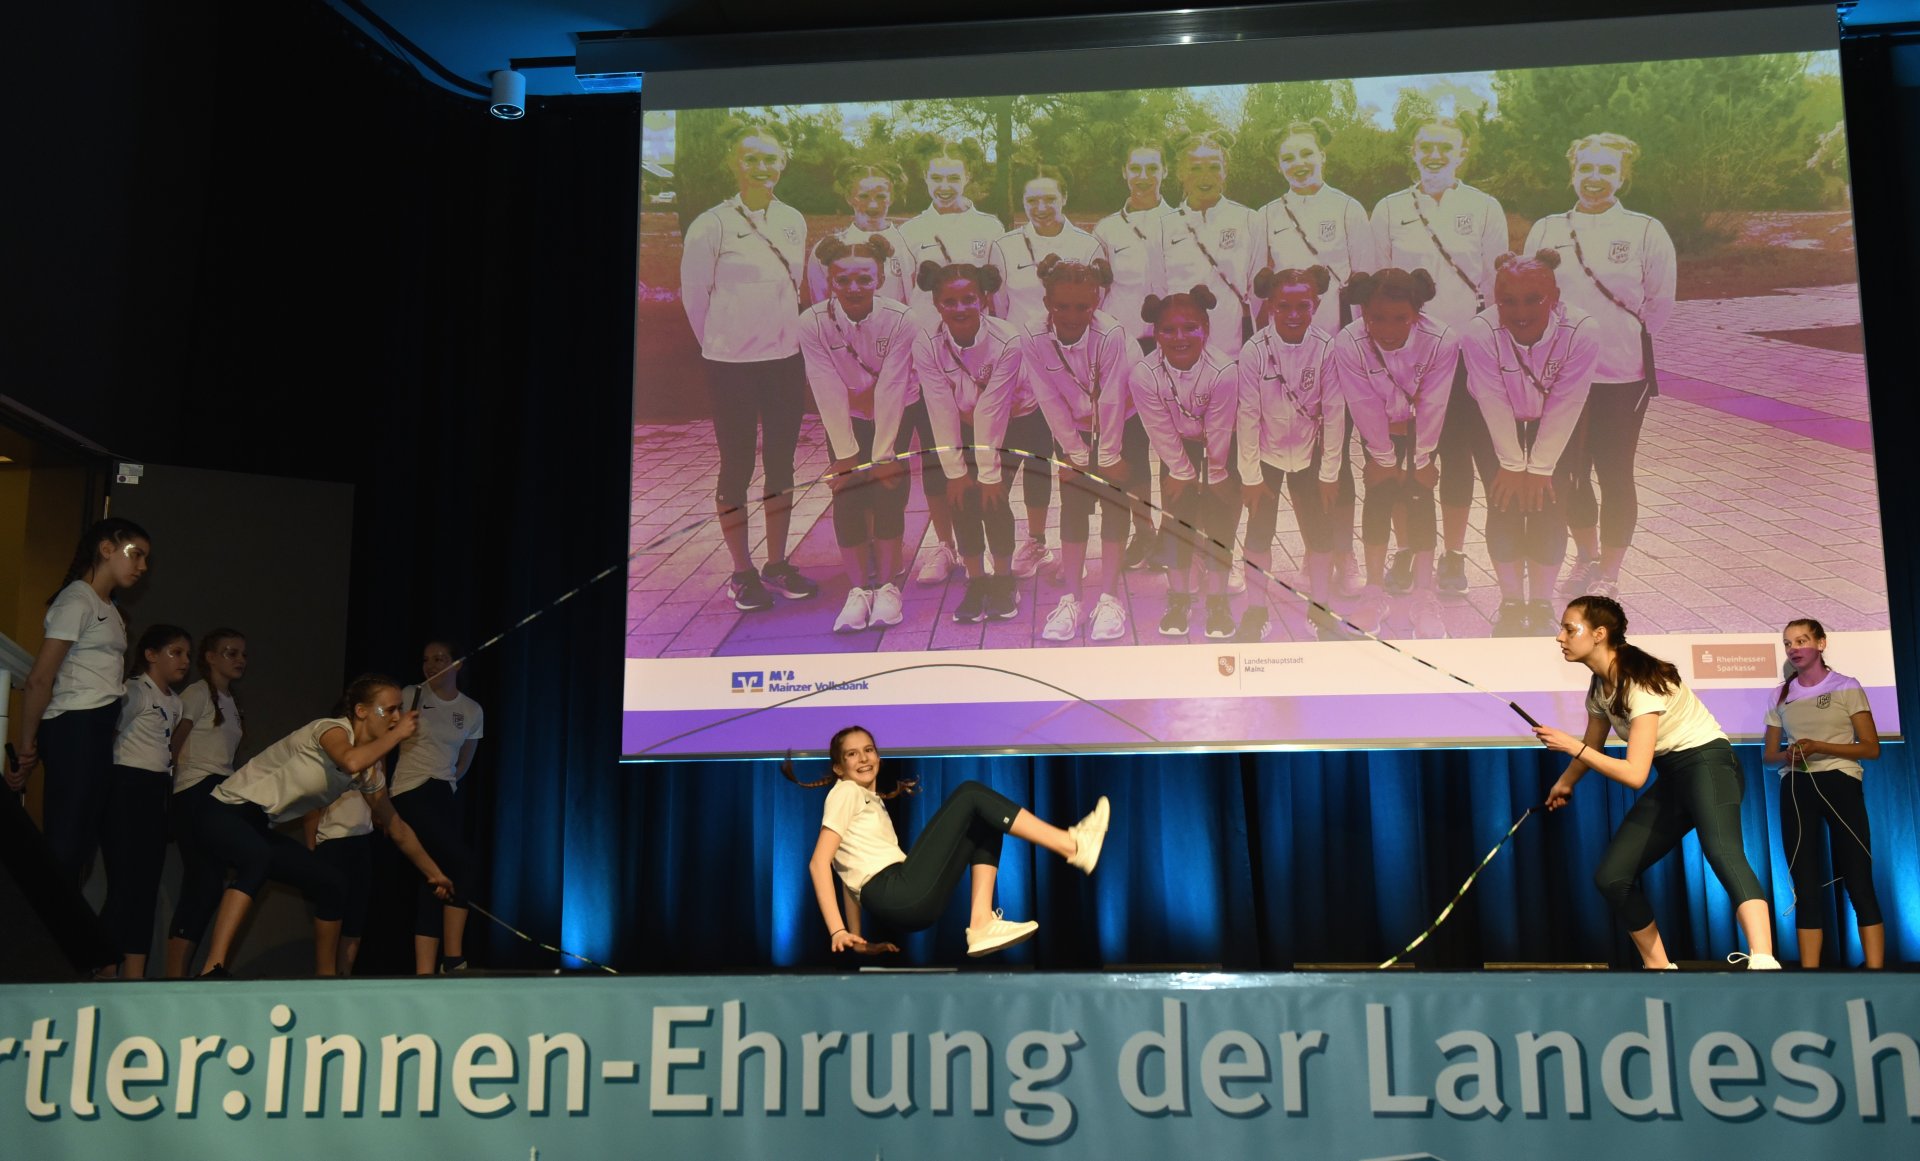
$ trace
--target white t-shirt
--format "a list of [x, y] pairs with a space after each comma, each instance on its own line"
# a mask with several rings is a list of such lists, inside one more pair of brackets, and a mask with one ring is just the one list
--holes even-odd
[[414, 685], [403, 690], [403, 705], [411, 706], [416, 690], [421, 691], [419, 728], [416, 733], [402, 742], [394, 769], [392, 793], [397, 795], [418, 787], [433, 779], [458, 784], [457, 766], [460, 750], [468, 740], [479, 741], [484, 735], [484, 713], [479, 703], [459, 691], [452, 700], [444, 700], [429, 687]]
[[681, 299], [705, 359], [735, 363], [773, 361], [798, 353], [799, 300], [806, 257], [806, 221], [801, 212], [775, 199], [765, 210], [749, 211], [737, 195], [698, 216], [685, 232], [681, 269]]
[[299, 728], [261, 752], [212, 792], [216, 800], [231, 804], [254, 803], [265, 809], [275, 824], [327, 806], [350, 792], [375, 793], [387, 787], [381, 761], [356, 776], [350, 775], [335, 765], [320, 741], [329, 730], [342, 729], [351, 743], [353, 724], [348, 718], [323, 718]]
[[1572, 211], [1538, 220], [1530, 230], [1523, 252], [1530, 254], [1547, 247], [1559, 249], [1563, 261], [1555, 274], [1565, 302], [1591, 313], [1600, 329], [1600, 355], [1594, 378], [1601, 383], [1635, 382], [1645, 378], [1640, 329], [1659, 334], [1675, 308], [1677, 274], [1674, 246], [1665, 228], [1653, 218], [1626, 210], [1617, 202], [1599, 215]]
[[[1377, 204], [1371, 218], [1378, 268], [1427, 269], [1436, 286], [1435, 298], [1422, 310], [1450, 327], [1460, 327], [1487, 305], [1493, 288], [1495, 259], [1509, 248], [1507, 225], [1500, 203], [1489, 194], [1459, 182], [1435, 199], [1417, 185], [1388, 195]], [[1568, 285], [1562, 271], [1561, 286]]]
[[164, 774], [172, 766], [171, 741], [173, 728], [182, 718], [181, 697], [172, 691], [162, 692], [150, 676], [141, 673], [128, 683], [127, 694], [121, 703], [113, 750], [113, 761], [117, 765]]
[[1317, 265], [1328, 268], [1334, 283], [1322, 297], [1313, 322], [1329, 335], [1339, 330], [1339, 294], [1355, 273], [1369, 272], [1376, 267], [1375, 241], [1367, 213], [1357, 200], [1325, 184], [1313, 194], [1302, 195], [1290, 189], [1261, 210], [1267, 234], [1268, 264], [1276, 271], [1291, 268], [1304, 269]]
[[1679, 683], [1664, 694], [1656, 694], [1638, 685], [1630, 685], [1627, 698], [1627, 714], [1616, 717], [1607, 706], [1610, 700], [1601, 696], [1599, 680], [1595, 679], [1590, 685], [1586, 707], [1590, 716], [1606, 717], [1622, 741], [1628, 740], [1632, 719], [1648, 713], [1659, 714], [1655, 746], [1656, 755], [1700, 746], [1716, 740], [1726, 740], [1726, 736], [1711, 713], [1690, 689]]
[[316, 836], [317, 843], [373, 833], [374, 825], [371, 809], [362, 793], [343, 794], [324, 810]]
[[1216, 298], [1216, 305], [1210, 313], [1208, 346], [1232, 359], [1243, 346], [1242, 323], [1258, 305], [1252, 302], [1252, 284], [1256, 273], [1267, 263], [1265, 226], [1260, 212], [1225, 198], [1204, 210], [1195, 210], [1184, 204], [1158, 219], [1159, 237], [1150, 257], [1148, 282], [1153, 293], [1163, 296], [1190, 291], [1196, 285], [1206, 285]]
[[[1768, 708], [1765, 721], [1768, 726], [1781, 728], [1783, 743], [1797, 739], [1809, 739], [1847, 745], [1858, 740], [1852, 722], [1853, 714], [1870, 711], [1868, 699], [1857, 680], [1829, 669], [1825, 678], [1815, 685], [1805, 686], [1797, 678], [1790, 683], [1784, 706], [1777, 701]], [[1804, 767], [1814, 771], [1839, 770], [1857, 779], [1863, 778], [1863, 768], [1857, 760], [1825, 754], [1808, 757]]]
[[1045, 328], [1048, 317], [1044, 301], [1045, 288], [1039, 281], [1038, 266], [1050, 254], [1067, 261], [1089, 264], [1096, 258], [1105, 256], [1102, 245], [1094, 235], [1067, 222], [1053, 237], [1041, 236], [1030, 223], [1000, 237], [990, 246], [988, 262], [1001, 270], [1002, 286], [991, 296], [994, 313], [1013, 322], [1031, 335]]
[[126, 692], [124, 679], [127, 638], [125, 623], [114, 603], [101, 599], [90, 585], [77, 579], [62, 589], [48, 609], [43, 622], [45, 638], [72, 643], [56, 674], [52, 698], [42, 718], [51, 719], [67, 712], [93, 709], [115, 702]]
[[210, 777], [225, 777], [233, 774], [233, 761], [243, 737], [243, 721], [231, 692], [220, 693], [217, 698], [222, 723], [214, 725], [215, 703], [206, 680], [190, 683], [180, 696], [182, 719], [193, 724], [174, 774], [174, 792], [178, 793]]
[[884, 803], [878, 795], [844, 778], [830, 790], [823, 813], [822, 826], [838, 834], [841, 840], [833, 859], [834, 869], [857, 900], [867, 881], [878, 871], [906, 860]]

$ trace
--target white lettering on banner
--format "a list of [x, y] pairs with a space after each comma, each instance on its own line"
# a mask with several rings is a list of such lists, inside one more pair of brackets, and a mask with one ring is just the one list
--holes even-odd
[[762, 1082], [765, 1112], [776, 1113], [782, 1110], [784, 1091], [784, 1060], [782, 1047], [777, 1037], [767, 1032], [757, 1032], [741, 1036], [742, 1002], [736, 1000], [723, 1003], [721, 1060], [722, 1074], [721, 1112], [726, 1113], [739, 1112], [741, 1077], [744, 1056], [757, 1051], [762, 1055], [764, 1067]]
[[[1268, 1063], [1264, 1051], [1257, 1040], [1248, 1033], [1230, 1029], [1214, 1036], [1202, 1051], [1202, 1090], [1211, 1104], [1231, 1116], [1253, 1116], [1265, 1110], [1269, 1102], [1263, 1094], [1251, 1093], [1235, 1097], [1227, 1088], [1227, 1082], [1239, 1080], [1268, 1080]], [[1228, 1053], [1238, 1051], [1238, 1060], [1227, 1060]]]
[[579, 1034], [563, 1033], [552, 1037], [536, 1033], [529, 1040], [529, 1069], [530, 1075], [529, 1112], [542, 1115], [548, 1111], [549, 1064], [554, 1052], [564, 1052], [567, 1081], [567, 1112], [570, 1116], [584, 1114], [586, 1107], [585, 1086], [589, 1064], [587, 1047]]
[[[165, 1084], [167, 1060], [158, 1043], [149, 1037], [133, 1036], [120, 1041], [115, 1047], [108, 1061], [106, 1080], [107, 1101], [121, 1115], [131, 1118], [142, 1118], [158, 1111], [160, 1104], [158, 1096], [151, 1094], [137, 1098], [127, 1095], [128, 1084]], [[138, 1067], [131, 1064], [129, 1058], [136, 1055], [142, 1059]]]
[[51, 1037], [53, 1019], [47, 1018], [34, 1021], [31, 1035], [24, 1044], [28, 1064], [24, 1102], [29, 1115], [37, 1119], [48, 1119], [58, 1116], [60, 1111], [58, 1104], [46, 1100], [47, 1061], [48, 1055], [56, 1055], [64, 1051], [67, 1042]]
[[78, 1011], [74, 1039], [75, 1055], [70, 1090], [69, 1108], [75, 1116], [85, 1119], [97, 1116], [97, 1109], [91, 1098], [93, 1083], [93, 1062], [97, 1039], [97, 1007], [87, 1006]]
[[[1074, 1106], [1064, 1095], [1040, 1088], [1064, 1079], [1071, 1068], [1071, 1051], [1083, 1043], [1077, 1032], [1055, 1033], [1028, 1030], [1011, 1039], [1006, 1052], [1006, 1065], [1016, 1079], [1009, 1092], [1009, 1099], [1015, 1105], [1004, 1114], [1004, 1124], [1011, 1134], [1024, 1141], [1044, 1142], [1062, 1139], [1072, 1130], [1076, 1113]], [[1041, 1049], [1041, 1059], [1038, 1065], [1028, 1064], [1029, 1051]], [[1043, 1112], [1051, 1115], [1047, 1120], [1031, 1120], [1028, 1112]]]
[[413, 1056], [417, 1067], [416, 1111], [424, 1115], [436, 1115], [437, 1109], [439, 1045], [431, 1037], [424, 1034], [414, 1034], [403, 1037], [389, 1034], [381, 1039], [381, 1078], [378, 1112], [384, 1116], [396, 1115], [400, 1110], [400, 1088], [402, 1083], [405, 1057]]
[[1775, 1112], [1784, 1117], [1815, 1122], [1824, 1121], [1838, 1108], [1841, 1096], [1838, 1081], [1823, 1069], [1800, 1062], [1796, 1054], [1803, 1049], [1830, 1056], [1834, 1044], [1829, 1038], [1810, 1032], [1792, 1032], [1777, 1038], [1770, 1056], [1775, 1069], [1782, 1079], [1813, 1089], [1815, 1095], [1812, 1100], [1802, 1101], [1776, 1095], [1773, 1105]]
[[[1721, 1095], [1717, 1086], [1721, 1084], [1758, 1083], [1760, 1078], [1757, 1058], [1750, 1043], [1732, 1032], [1718, 1031], [1709, 1033], [1697, 1040], [1689, 1057], [1689, 1077], [1695, 1099], [1713, 1115], [1730, 1120], [1743, 1120], [1762, 1111], [1760, 1102], [1750, 1094], [1730, 1100]], [[1723, 1050], [1731, 1054], [1730, 1063], [1715, 1063], [1715, 1055]]]
[[1521, 1084], [1522, 1114], [1530, 1118], [1547, 1116], [1541, 1094], [1545, 1055], [1551, 1053], [1558, 1058], [1562, 1077], [1565, 1112], [1568, 1116], [1585, 1117], [1587, 1110], [1583, 1048], [1572, 1035], [1561, 1030], [1539, 1034], [1524, 1031], [1515, 1036]]
[[1903, 1082], [1907, 1119], [1920, 1122], [1920, 1048], [1912, 1036], [1890, 1031], [1876, 1035], [1872, 1009], [1867, 1000], [1855, 999], [1847, 1002], [1850, 1035], [1858, 1099], [1862, 1117], [1868, 1119], [1881, 1118], [1878, 1058], [1883, 1054], [1894, 1053], [1896, 1068]]
[[[1141, 1031], [1127, 1040], [1119, 1055], [1118, 1076], [1121, 1094], [1135, 1111], [1151, 1116], [1187, 1112], [1185, 1071], [1184, 1006], [1179, 1000], [1163, 1000], [1163, 1028], [1159, 1031]], [[1145, 1092], [1140, 1075], [1149, 1053], [1158, 1054], [1162, 1062], [1162, 1084], [1160, 1093], [1152, 1094]]]
[[[1473, 1054], [1467, 1059], [1450, 1065], [1440, 1073], [1436, 1081], [1436, 1097], [1443, 1110], [1457, 1118], [1470, 1119], [1484, 1115], [1498, 1118], [1507, 1110], [1500, 1091], [1499, 1049], [1491, 1038], [1479, 1031], [1458, 1031], [1439, 1038], [1435, 1045], [1451, 1060], [1456, 1053], [1467, 1052]], [[1460, 1087], [1466, 1081], [1474, 1082], [1475, 1096], [1461, 1096]]]
[[912, 1050], [912, 1032], [895, 1032], [891, 1039], [890, 1082], [887, 1094], [877, 1097], [872, 1092], [871, 1058], [873, 1035], [867, 1031], [852, 1034], [851, 1066], [852, 1082], [851, 1099], [855, 1108], [868, 1115], [879, 1115], [894, 1112], [904, 1115], [914, 1110], [910, 1082], [910, 1065]]
[[310, 1117], [324, 1112], [323, 1105], [328, 1056], [339, 1055], [342, 1061], [341, 1098], [340, 1110], [343, 1114], [352, 1115], [359, 1112], [363, 1075], [363, 1052], [358, 1039], [348, 1035], [326, 1037], [308, 1036], [304, 1076], [303, 1112]]
[[929, 1037], [929, 1052], [932, 1060], [931, 1077], [931, 1108], [935, 1114], [952, 1112], [950, 1071], [952, 1055], [961, 1050], [966, 1050], [969, 1066], [969, 1109], [976, 1114], [986, 1114], [991, 1108], [990, 1081], [990, 1048], [986, 1039], [979, 1032], [963, 1031], [952, 1034], [936, 1031]]
[[1304, 1066], [1306, 1056], [1324, 1051], [1328, 1040], [1327, 1032], [1316, 1030], [1310, 1030], [1304, 1033], [1293, 1031], [1283, 1032], [1280, 1037], [1284, 1073], [1283, 1078], [1283, 1091], [1284, 1111], [1290, 1115], [1304, 1115], [1306, 1108], [1306, 1088]]
[[1370, 1106], [1375, 1116], [1428, 1116], [1430, 1101], [1425, 1096], [1395, 1095], [1392, 1090], [1391, 1014], [1387, 1004], [1369, 1003], [1366, 1007]]
[[[802, 1108], [805, 1113], [817, 1113], [823, 1112], [822, 1077], [824, 1056], [843, 1050], [844, 1035], [837, 1030], [824, 1033], [807, 1032], [803, 1036], [803, 1087]], [[656, 1101], [656, 1111], [660, 1107]]]
[[[481, 1082], [513, 1082], [517, 1074], [517, 1062], [512, 1048], [502, 1036], [482, 1032], [468, 1038], [454, 1053], [452, 1083], [455, 1099], [465, 1110], [476, 1115], [489, 1116], [505, 1113], [513, 1107], [513, 1096], [504, 1092], [482, 1097], [474, 1087]], [[490, 1059], [483, 1063], [478, 1058], [484, 1052]]]
[[[1648, 1029], [1646, 1033], [1624, 1032], [1611, 1039], [1603, 1053], [1601, 1068], [1602, 1087], [1609, 1101], [1621, 1114], [1634, 1119], [1675, 1116], [1675, 1096], [1671, 1071], [1669, 1009], [1664, 1002], [1648, 998], [1645, 1002]], [[1633, 1097], [1629, 1090], [1627, 1076], [1628, 1060], [1631, 1053], [1644, 1054], [1648, 1060], [1650, 1091], [1646, 1097]]]
[[181, 1038], [178, 1077], [175, 1098], [176, 1108], [190, 1110], [196, 1108], [201, 1064], [206, 1057], [218, 1055], [224, 1042], [221, 1036], [198, 1037], [192, 1035]]
[[674, 1026], [679, 1023], [704, 1024], [711, 1020], [711, 1009], [703, 1006], [662, 1006], [653, 1008], [652, 1048], [650, 1062], [650, 1104], [654, 1112], [706, 1112], [709, 1102], [707, 1096], [673, 1092], [672, 1069], [676, 1067], [698, 1067], [703, 1055], [697, 1048], [673, 1048]]

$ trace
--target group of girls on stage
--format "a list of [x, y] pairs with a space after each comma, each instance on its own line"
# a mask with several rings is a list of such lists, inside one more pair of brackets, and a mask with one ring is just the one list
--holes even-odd
[[[314, 720], [235, 765], [245, 742], [244, 717], [235, 693], [248, 665], [246, 636], [235, 629], [215, 629], [195, 647], [187, 629], [158, 623], [142, 632], [129, 659], [126, 627], [113, 597], [145, 575], [152, 539], [132, 521], [108, 518], [82, 535], [64, 588], [48, 603], [44, 640], [27, 681], [18, 762], [5, 772], [9, 789], [20, 790], [34, 767], [45, 765], [44, 827], [55, 875], [84, 882], [97, 852], [108, 886], [100, 923], [119, 958], [101, 976], [144, 979], [168, 838], [179, 844], [182, 868], [180, 895], [168, 925], [164, 974], [186, 976], [211, 921], [202, 975], [224, 976], [252, 900], [270, 878], [295, 886], [311, 903], [317, 975], [350, 973], [373, 880], [369, 834], [380, 829], [418, 872], [414, 960], [422, 974], [465, 967], [462, 943], [467, 910], [453, 886], [472, 874], [453, 793], [484, 731], [482, 710], [455, 686], [458, 668], [446, 643], [430, 643], [423, 658], [424, 685], [405, 689], [394, 679], [367, 675], [351, 684], [332, 715]], [[274, 827], [304, 819], [305, 843]], [[397, 752], [391, 784], [386, 769]]]
[[[1323, 180], [1329, 131], [1320, 121], [1290, 124], [1274, 151], [1288, 190], [1260, 210], [1228, 198], [1230, 135], [1210, 130], [1129, 148], [1122, 166], [1128, 202], [1087, 231], [1068, 220], [1069, 190], [1044, 168], [1021, 189], [1027, 222], [1011, 231], [967, 200], [968, 163], [949, 148], [924, 166], [929, 208], [896, 226], [887, 215], [903, 173], [891, 163], [854, 163], [840, 177], [854, 224], [808, 248], [805, 218], [774, 196], [788, 151], [767, 127], [738, 129], [726, 156], [740, 192], [688, 226], [681, 295], [706, 360], [720, 466], [715, 499], [733, 568], [727, 591], [742, 611], [815, 596], [820, 586], [787, 563], [795, 449], [808, 388], [831, 443], [838, 538], [849, 592], [833, 628], [844, 633], [897, 624], [910, 563], [924, 585], [967, 571], [956, 620], [1016, 616], [1021, 580], [1048, 566], [1066, 590], [1043, 620], [1046, 639], [1120, 639], [1128, 633], [1117, 568], [1173, 567], [1162, 632], [1184, 637], [1199, 594], [1208, 636], [1257, 639], [1267, 631], [1269, 607], [1258, 597], [1234, 621], [1227, 593], [1244, 591], [1244, 564], [1272, 569], [1278, 493], [1286, 482], [1307, 556], [1296, 585], [1321, 604], [1311, 617], [1322, 637], [1342, 632], [1324, 606], [1337, 595], [1350, 621], [1377, 632], [1397, 616], [1417, 636], [1447, 635], [1440, 594], [1469, 588], [1465, 543], [1476, 478], [1486, 496], [1486, 540], [1500, 594], [1496, 636], [1552, 629], [1555, 589], [1612, 596], [1638, 520], [1633, 461], [1655, 380], [1651, 342], [1674, 309], [1674, 247], [1659, 222], [1620, 205], [1639, 147], [1610, 132], [1580, 138], [1567, 153], [1576, 205], [1535, 224], [1516, 258], [1498, 199], [1459, 180], [1471, 152], [1470, 123], [1438, 117], [1418, 127], [1409, 153], [1415, 181], [1366, 210]], [[933, 537], [924, 553], [901, 539], [909, 485], [899, 459], [919, 460]], [[746, 510], [758, 434], [766, 505], [764, 566], [754, 567]], [[1083, 509], [1101, 511], [1100, 575], [1087, 587]], [[938, 454], [947, 486], [935, 486], [930, 453], [960, 434], [1003, 455]], [[1047, 539], [1056, 470], [1060, 476], [1058, 552]], [[1161, 329], [1200, 335], [1162, 354]], [[1170, 172], [1186, 196], [1169, 206], [1160, 189]], [[1356, 522], [1355, 456], [1369, 500]], [[1116, 331], [1135, 349], [1110, 366]], [[1020, 476], [1021, 509], [1004, 492]]]

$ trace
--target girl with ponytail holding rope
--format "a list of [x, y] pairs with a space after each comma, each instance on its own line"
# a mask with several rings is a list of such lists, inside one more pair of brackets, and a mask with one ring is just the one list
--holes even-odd
[[[1696, 830], [1700, 848], [1735, 906], [1736, 918], [1747, 939], [1749, 954], [1729, 957], [1756, 970], [1777, 970], [1767, 901], [1743, 849], [1740, 813], [1744, 774], [1722, 729], [1669, 662], [1652, 656], [1626, 641], [1627, 619], [1618, 603], [1605, 596], [1585, 595], [1567, 605], [1556, 640], [1565, 660], [1586, 666], [1592, 673], [1586, 700], [1588, 720], [1582, 737], [1544, 726], [1534, 728], [1544, 746], [1572, 759], [1545, 802], [1551, 812], [1569, 804], [1573, 789], [1589, 769], [1633, 789], [1647, 788], [1628, 812], [1604, 854], [1594, 880], [1649, 970], [1673, 968], [1639, 880], [1644, 871], [1679, 846], [1687, 832]], [[1609, 756], [1603, 748], [1610, 727], [1627, 745], [1625, 758]], [[1659, 777], [1647, 786], [1657, 766]]]
[[[1039, 329], [1026, 337], [1023, 363], [1029, 392], [1035, 396], [1049, 429], [1052, 453], [1061, 467], [1061, 580], [1067, 589], [1043, 624], [1043, 639], [1073, 641], [1079, 634], [1090, 519], [1097, 503], [1101, 512], [1100, 594], [1091, 624], [1093, 640], [1113, 639], [1124, 629], [1125, 614], [1116, 597], [1125, 560], [1132, 506], [1119, 490], [1147, 479], [1147, 439], [1134, 414], [1126, 383], [1136, 350], [1122, 323], [1096, 308], [1112, 274], [1103, 258], [1086, 263], [1047, 256], [1040, 265], [1046, 315]], [[1106, 480], [1097, 484], [1088, 473]]]
[[373, 821], [420, 871], [442, 899], [452, 898], [455, 889], [390, 802], [383, 770], [387, 756], [418, 729], [419, 711], [403, 711], [400, 685], [390, 678], [366, 674], [347, 687], [336, 716], [314, 720], [261, 751], [200, 804], [194, 830], [203, 846], [202, 857], [237, 871], [221, 899], [207, 953], [204, 976], [225, 977], [236, 938], [257, 893], [270, 877], [301, 889], [314, 908], [315, 974], [328, 977], [337, 973], [339, 944], [348, 888], [340, 873], [297, 841], [274, 829], [276, 824], [329, 806], [346, 794], [364, 795]]
[[[1325, 377], [1334, 337], [1315, 323], [1333, 278], [1325, 266], [1261, 271], [1253, 288], [1264, 302], [1268, 322], [1242, 351], [1237, 366], [1237, 461], [1242, 503], [1250, 510], [1245, 554], [1264, 576], [1271, 576], [1280, 492], [1285, 488], [1304, 542], [1307, 589], [1316, 606], [1307, 615], [1320, 640], [1345, 639], [1336, 618], [1325, 610], [1331, 594], [1334, 553], [1352, 529], [1339, 527], [1343, 441], [1350, 424], [1342, 391]], [[1250, 600], [1239, 627], [1238, 640], [1257, 641], [1266, 635], [1268, 612], [1263, 601]]]
[[1156, 351], [1136, 365], [1130, 380], [1134, 404], [1157, 456], [1165, 466], [1161, 492], [1167, 521], [1162, 534], [1173, 538], [1166, 610], [1158, 626], [1161, 635], [1182, 638], [1189, 636], [1197, 548], [1206, 601], [1204, 631], [1210, 639], [1232, 637], [1236, 626], [1225, 584], [1240, 506], [1231, 482], [1235, 428], [1239, 406], [1239, 384], [1232, 359], [1208, 345], [1210, 312], [1217, 302], [1207, 285], [1200, 284], [1181, 294], [1148, 297], [1142, 307], [1143, 318], [1154, 326]]
[[147, 628], [137, 644], [126, 696], [121, 700], [113, 746], [113, 764], [99, 845], [109, 888], [100, 917], [121, 956], [119, 979], [144, 979], [152, 940], [157, 891], [165, 859], [166, 830], [163, 821], [179, 744], [174, 734], [182, 715], [178, 689], [190, 671], [192, 640], [186, 629], [160, 623]]
[[1801, 967], [1818, 968], [1822, 949], [1828, 883], [1820, 880], [1818, 851], [1823, 831], [1827, 833], [1833, 863], [1855, 912], [1866, 969], [1885, 967], [1886, 930], [1874, 885], [1869, 824], [1865, 805], [1862, 761], [1879, 757], [1880, 741], [1866, 697], [1857, 680], [1832, 670], [1825, 661], [1826, 636], [1821, 622], [1806, 617], [1789, 623], [1782, 634], [1792, 672], [1767, 712], [1763, 761], [1782, 765], [1781, 828], [1794, 886]]
[[[1003, 447], [1021, 377], [1023, 335], [1013, 324], [986, 314], [988, 298], [999, 286], [1000, 274], [993, 266], [924, 262], [919, 269], [916, 285], [930, 296], [941, 321], [932, 330], [920, 331], [914, 341], [912, 364], [941, 468], [967, 581], [965, 593], [951, 615], [955, 622], [975, 623], [985, 619], [1012, 619], [1019, 609], [1012, 568], [1014, 530], [998, 449]], [[991, 549], [994, 569], [988, 573], [985, 553]]]
[[[877, 235], [851, 245], [831, 236], [821, 242], [814, 254], [829, 276], [830, 297], [802, 315], [800, 344], [809, 383], [829, 445], [833, 525], [848, 579], [848, 594], [832, 629], [840, 634], [899, 625], [905, 612], [897, 579], [903, 568], [902, 543], [909, 477], [906, 464], [895, 457], [905, 452], [923, 411], [912, 379], [912, 349], [917, 331], [903, 303], [877, 295], [883, 273], [894, 255], [887, 239]], [[857, 473], [858, 464], [875, 465]]]
[[[876, 295], [905, 304], [912, 291], [908, 244], [888, 216], [895, 194], [905, 183], [904, 171], [891, 162], [854, 161], [840, 167], [834, 187], [853, 211], [853, 223], [831, 236], [850, 247], [879, 235], [889, 244], [891, 257], [882, 263]], [[806, 262], [806, 280], [810, 304], [824, 303], [830, 295], [827, 269], [817, 257], [818, 244]]]
[[1365, 458], [1362, 527], [1368, 582], [1360, 595], [1352, 618], [1365, 632], [1380, 633], [1390, 613], [1386, 590], [1388, 534], [1396, 526], [1406, 529], [1399, 551], [1410, 561], [1409, 582], [1415, 591], [1410, 611], [1413, 631], [1420, 637], [1446, 637], [1434, 590], [1435, 488], [1440, 470], [1436, 455], [1448, 417], [1459, 343], [1457, 334], [1422, 309], [1435, 295], [1434, 279], [1423, 269], [1408, 271], [1391, 267], [1351, 278], [1347, 294], [1360, 315], [1336, 337], [1328, 365], [1361, 438]]
[[1023, 943], [1037, 931], [1037, 921], [1009, 922], [992, 905], [1003, 836], [1010, 834], [1060, 855], [1073, 867], [1091, 875], [1098, 861], [1109, 823], [1110, 804], [1104, 795], [1081, 821], [1063, 831], [979, 782], [963, 782], [927, 823], [910, 852], [902, 852], [884, 800], [912, 790], [909, 782], [884, 795], [876, 787], [882, 760], [872, 735], [860, 726], [848, 726], [834, 735], [830, 744], [832, 777], [800, 786], [831, 786], [808, 870], [833, 953], [898, 950], [889, 944], [870, 943], [863, 935], [863, 914], [901, 931], [920, 931], [936, 923], [963, 871], [971, 872], [970, 919], [965, 933], [969, 957], [979, 957]]
[[246, 638], [237, 630], [219, 627], [203, 637], [199, 651], [200, 678], [181, 692], [181, 720], [174, 734], [177, 751], [168, 816], [180, 851], [183, 868], [180, 895], [171, 919], [166, 950], [166, 978], [183, 978], [221, 895], [225, 868], [202, 857], [202, 846], [190, 831], [200, 803], [234, 771], [234, 759], [244, 735], [243, 717], [235, 697], [235, 684], [247, 670]]

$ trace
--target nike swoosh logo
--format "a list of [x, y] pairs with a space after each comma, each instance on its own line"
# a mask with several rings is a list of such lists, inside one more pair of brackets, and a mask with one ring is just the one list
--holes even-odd
[[97, 622], [104, 622], [109, 618], [103, 615], [97, 617]]
[[1399, 225], [1406, 226], [1415, 224], [1419, 219], [1413, 219], [1409, 220], [1400, 220]]
[[742, 239], [750, 236], [750, 233], [736, 233], [735, 236], [738, 239]]

